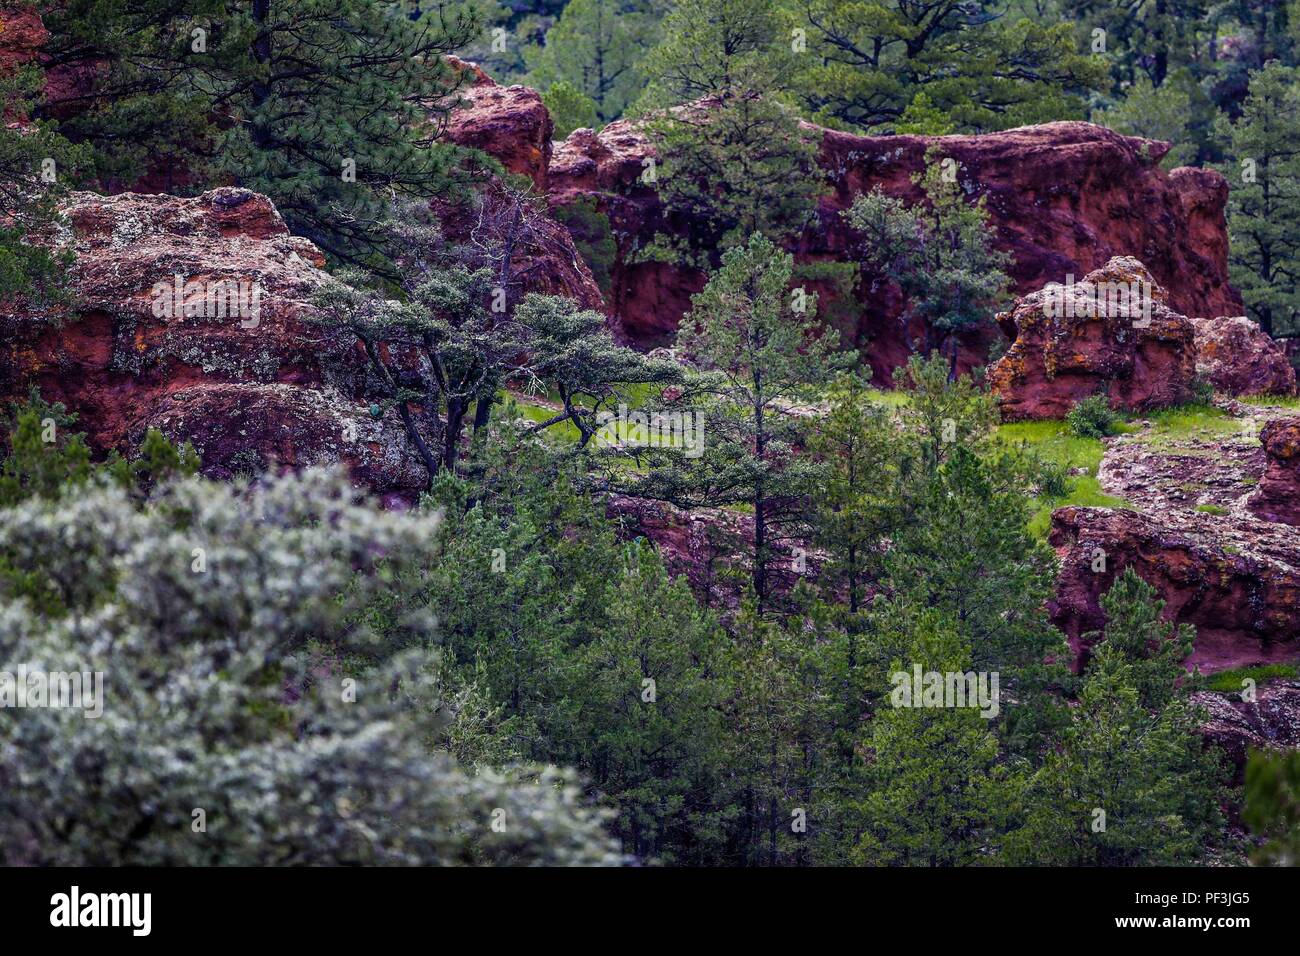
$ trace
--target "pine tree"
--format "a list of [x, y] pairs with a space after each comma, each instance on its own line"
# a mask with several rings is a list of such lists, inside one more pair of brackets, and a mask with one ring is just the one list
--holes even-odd
[[541, 96], [550, 114], [554, 125], [554, 135], [557, 140], [565, 138], [577, 128], [594, 128], [597, 124], [597, 112], [595, 102], [567, 81], [561, 80], [551, 84]]
[[69, 128], [98, 148], [101, 176], [126, 184], [162, 157], [182, 165], [199, 156], [195, 177], [201, 182], [224, 177], [272, 197], [294, 232], [310, 238], [337, 259], [360, 263], [382, 252], [373, 230], [385, 216], [388, 194], [424, 197], [446, 194], [459, 180], [458, 151], [436, 142], [463, 78], [443, 59], [482, 27], [471, 7], [462, 12], [437, 10], [412, 21], [396, 3], [349, 0], [198, 0], [178, 5], [170, 0], [144, 0], [123, 10], [119, 0], [71, 0], [51, 12], [52, 62], [68, 65], [108, 62], [108, 70], [92, 70], [94, 110], [83, 110]]
[[721, 252], [759, 233], [777, 241], [797, 235], [811, 220], [825, 179], [816, 165], [817, 138], [779, 98], [784, 84], [787, 49], [781, 42], [773, 0], [686, 0], [676, 5], [663, 24], [663, 41], [649, 53], [642, 68], [652, 79], [640, 107], [656, 109], [644, 122], [656, 152], [658, 166], [643, 173], [642, 181], [658, 190], [669, 217], [684, 227], [658, 237], [642, 258], [666, 258], [709, 270], [717, 265]]
[[1269, 335], [1288, 336], [1296, 334], [1300, 299], [1297, 279], [1300, 275], [1300, 236], [1293, 227], [1300, 217], [1300, 98], [1296, 70], [1274, 62], [1253, 75], [1240, 119], [1233, 123], [1222, 117], [1217, 130], [1230, 145], [1227, 151], [1230, 158], [1223, 170], [1230, 184], [1227, 215], [1230, 240], [1229, 273], [1234, 286], [1240, 291], [1249, 315]]
[[588, 770], [592, 787], [609, 797], [620, 809], [610, 828], [625, 852], [664, 863], [699, 864], [718, 859], [725, 851], [729, 812], [722, 716], [724, 685], [717, 679], [726, 638], [696, 601], [683, 577], [671, 582], [654, 547], [643, 540], [626, 545], [611, 590], [608, 617], [595, 640], [572, 651], [566, 695], [577, 705], [573, 728], [557, 738], [574, 743], [552, 758]]
[[1293, 866], [1300, 865], [1300, 754], [1293, 751], [1288, 753], [1271, 753], [1255, 751], [1251, 753], [1246, 768], [1244, 820], [1258, 836], [1268, 841], [1255, 851], [1254, 861], [1260, 865]]
[[678, 347], [707, 371], [694, 390], [714, 402], [705, 412], [706, 454], [693, 464], [683, 461], [675, 474], [658, 476], [665, 480], [658, 493], [692, 503], [746, 502], [754, 509], [752, 582], [761, 614], [769, 593], [768, 564], [774, 560], [772, 533], [793, 520], [799, 511], [794, 499], [806, 479], [808, 470], [792, 455], [793, 440], [805, 427], [791, 406], [814, 399], [816, 386], [855, 357], [850, 353], [837, 353], [838, 337], [832, 330], [817, 327], [815, 296], [790, 287], [794, 258], [759, 234], [745, 245], [730, 249], [682, 321]]
[[825, 461], [825, 470], [814, 491], [816, 510], [816, 541], [832, 555], [818, 575], [830, 593], [843, 584], [850, 619], [864, 607], [866, 585], [878, 574], [883, 556], [882, 542], [897, 523], [902, 494], [903, 468], [896, 450], [899, 444], [896, 423], [884, 407], [871, 401], [864, 374], [851, 372], [838, 377], [828, 390], [829, 409], [808, 441], [808, 450]]
[[1197, 114], [1193, 109], [1193, 99], [1199, 91], [1187, 70], [1182, 70], [1159, 88], [1154, 87], [1149, 79], [1142, 76], [1115, 105], [1096, 116], [1095, 120], [1122, 134], [1171, 143], [1172, 147], [1161, 163], [1165, 169], [1169, 169], [1190, 164], [1196, 157], [1198, 149], [1191, 127]]
[[395, 414], [433, 482], [443, 469], [456, 474], [467, 427], [481, 433], [490, 420], [490, 409], [509, 375], [558, 391], [564, 404], [564, 412], [537, 426], [537, 430], [566, 421], [574, 423], [585, 446], [596, 430], [593, 421], [601, 404], [616, 396], [622, 384], [677, 381], [681, 373], [674, 363], [647, 357], [614, 342], [601, 313], [583, 309], [567, 298], [530, 294], [516, 304], [518, 282], [511, 267], [535, 229], [540, 210], [530, 197], [507, 192], [501, 207], [483, 213], [498, 218], [501, 229], [488, 230], [498, 237], [485, 247], [448, 244], [427, 210], [405, 205], [403, 219], [385, 222], [383, 232], [401, 275], [402, 300], [390, 298], [391, 290], [360, 270], [344, 270], [318, 294], [315, 322], [350, 331], [362, 345], [372, 370], [378, 414]]
[[[894, 132], [902, 125], [914, 127], [924, 115], [932, 132], [981, 132], [1082, 115], [1082, 96], [1102, 82], [1106, 70], [1103, 59], [1078, 52], [1074, 24], [1056, 19], [1037, 20], [1008, 13], [1005, 3], [958, 0], [913, 3], [902, 0], [865, 4], [844, 0], [789, 0], [782, 35], [796, 50], [792, 85], [806, 111], [816, 122], [852, 130]], [[942, 116], [946, 128], [934, 128]]]
[[859, 784], [866, 793], [855, 805], [860, 835], [850, 854], [855, 863], [871, 865], [953, 866], [992, 862], [1000, 833], [1004, 831], [1022, 781], [1015, 769], [1000, 759], [999, 740], [978, 707], [924, 707], [909, 698], [904, 705], [884, 694], [891, 674], [900, 673], [910, 679], [916, 664], [925, 672], [964, 673], [977, 668], [954, 618], [942, 610], [906, 611], [909, 627], [906, 647], [877, 673], [882, 698], [861, 745], [865, 762]]
[[617, 119], [642, 92], [644, 79], [638, 68], [655, 32], [654, 16], [639, 4], [618, 0], [571, 0], [554, 26], [546, 33], [545, 44], [530, 55], [530, 83], [542, 89], [553, 90], [556, 84], [565, 84], [594, 103], [596, 118], [602, 125]]
[[858, 197], [843, 217], [863, 238], [858, 254], [865, 265], [898, 286], [908, 301], [901, 319], [906, 332], [912, 319], [920, 320], [925, 331], [924, 352], [940, 346], [950, 358], [951, 376], [956, 377], [958, 334], [990, 320], [1007, 293], [1010, 281], [1005, 273], [1012, 257], [992, 246], [984, 197], [970, 205], [958, 181], [960, 174], [954, 160], [943, 158], [934, 150], [927, 153], [924, 171], [912, 178], [924, 191], [926, 200], [912, 207], [878, 189]]
[[1104, 0], [1063, 0], [1063, 16], [1077, 20], [1091, 34], [1098, 29], [1104, 31], [1104, 52], [1116, 86], [1133, 87], [1145, 80], [1151, 88], [1160, 89], [1173, 72], [1202, 60], [1202, 48], [1215, 41], [1210, 13], [1211, 7], [1218, 7], [1220, 11], [1230, 4], [1213, 4], [1207, 0], [1159, 0], [1129, 8]]
[[1050, 750], [1025, 792], [1026, 825], [1008, 839], [1009, 860], [1020, 863], [1115, 866], [1188, 864], [1202, 858], [1219, 841], [1223, 823], [1220, 810], [1222, 769], [1216, 752], [1208, 749], [1197, 730], [1202, 717], [1191, 704], [1182, 669], [1171, 666], [1191, 652], [1184, 633], [1179, 640], [1166, 640], [1152, 623], [1160, 608], [1153, 603], [1155, 591], [1129, 568], [1107, 594], [1106, 639], [1096, 647], [1060, 745]]
[[808, 864], [823, 829], [837, 830], [836, 798], [819, 786], [830, 781], [822, 764], [830, 738], [833, 701], [820, 649], [796, 629], [764, 616], [752, 598], [744, 600], [732, 628], [732, 647], [723, 679], [729, 693], [726, 708], [729, 754], [726, 766], [738, 784], [733, 800], [744, 812], [736, 826], [739, 863], [766, 866]]

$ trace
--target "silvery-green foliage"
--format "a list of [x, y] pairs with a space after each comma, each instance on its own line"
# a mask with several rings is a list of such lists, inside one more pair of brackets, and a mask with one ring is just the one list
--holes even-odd
[[[0, 592], [0, 669], [104, 672], [104, 714], [95, 720], [74, 709], [0, 708], [0, 862], [8, 864], [591, 864], [620, 862], [602, 828], [603, 814], [583, 806], [574, 780], [552, 767], [471, 772], [429, 746], [449, 708], [439, 706], [440, 670], [428, 620], [409, 616], [404, 649], [387, 651], [350, 623], [392, 579], [389, 572], [421, 568], [439, 519], [434, 515], [388, 513], [358, 501], [339, 475], [310, 472], [247, 486], [190, 480], [170, 485], [141, 507], [119, 489], [91, 487], [57, 501], [33, 499], [0, 514], [0, 551], [7, 565], [48, 576], [66, 611], [52, 613]], [[312, 648], [334, 648], [329, 667]]]

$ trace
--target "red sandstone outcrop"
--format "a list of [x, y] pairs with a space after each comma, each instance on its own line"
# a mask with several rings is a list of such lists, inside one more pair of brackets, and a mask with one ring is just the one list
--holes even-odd
[[1266, 394], [1293, 395], [1296, 391], [1296, 375], [1283, 348], [1259, 328], [1258, 324], [1244, 316], [1226, 316], [1215, 318], [1194, 318], [1198, 373], [1205, 376], [1217, 390], [1232, 395]]
[[1288, 418], [1269, 421], [1259, 434], [1266, 454], [1266, 468], [1257, 488], [1245, 504], [1250, 511], [1262, 520], [1300, 526], [1300, 418]]
[[289, 467], [340, 459], [380, 490], [415, 490], [425, 479], [406, 452], [401, 429], [371, 419], [368, 403], [358, 398], [367, 367], [351, 337], [306, 322], [312, 296], [324, 277], [322, 253], [308, 240], [292, 236], [268, 199], [246, 190], [224, 188], [190, 199], [129, 194], [109, 197], [74, 192], [65, 208], [75, 260], [72, 282], [77, 312], [46, 318], [7, 306], [0, 311], [0, 393], [17, 398], [35, 384], [49, 401], [62, 401], [76, 412], [92, 446], [100, 451], [134, 445], [152, 425], [175, 440], [192, 440], [202, 455], [206, 472], [221, 476], [262, 469], [274, 461]]
[[49, 35], [34, 7], [18, 5], [0, 7], [0, 76], [11, 75], [24, 65], [36, 59]]
[[[998, 245], [1015, 256], [1010, 272], [1022, 295], [1072, 275], [1077, 279], [1117, 256], [1138, 256], [1167, 291], [1169, 308], [1183, 314], [1216, 315], [1240, 311], [1240, 300], [1227, 281], [1227, 240], [1223, 212], [1227, 191], [1225, 179], [1213, 171], [1180, 169], [1167, 174], [1157, 166], [1168, 145], [1124, 136], [1084, 122], [1060, 122], [977, 136], [861, 136], [823, 130], [819, 160], [832, 189], [821, 201], [817, 221], [793, 246], [799, 261], [848, 259], [855, 241], [840, 214], [858, 194], [876, 187], [911, 202], [922, 197], [910, 178], [921, 169], [927, 149], [936, 146], [959, 163], [959, 181], [972, 197], [985, 195]], [[598, 133], [580, 129], [556, 147], [548, 179], [552, 202], [561, 205], [592, 197], [608, 216], [619, 247], [608, 309], [626, 338], [646, 346], [666, 343], [703, 277], [659, 263], [632, 263], [629, 256], [666, 225], [655, 188], [638, 181], [652, 148], [634, 123], [616, 121]], [[866, 275], [858, 290], [856, 336], [880, 381], [907, 357], [908, 343], [897, 321], [903, 304], [889, 287]], [[963, 368], [986, 362], [988, 342], [999, 334], [991, 325], [967, 338], [960, 362]], [[817, 288], [825, 307], [834, 299], [830, 288]]]
[[157, 428], [174, 441], [189, 441], [199, 454], [205, 475], [223, 480], [261, 473], [279, 466], [302, 467], [343, 463], [352, 477], [371, 489], [409, 493], [423, 488], [428, 477], [417, 457], [409, 449], [406, 436], [394, 415], [372, 418], [366, 406], [333, 387], [310, 387], [288, 383], [242, 382], [202, 382], [164, 394], [132, 428], [127, 440], [137, 448], [149, 428]]
[[[496, 159], [509, 172], [529, 177], [540, 191], [544, 190], [552, 152], [553, 122], [537, 91], [522, 86], [500, 87], [475, 64], [449, 56], [453, 68], [469, 73], [468, 84], [460, 93], [461, 104], [449, 114], [445, 138], [458, 146], [481, 150]], [[600, 289], [589, 267], [578, 252], [568, 229], [541, 212], [528, 215], [527, 228], [514, 257], [513, 276], [523, 291], [569, 296], [586, 308], [602, 309], [604, 305]], [[475, 203], [455, 203], [436, 201], [431, 204], [449, 239], [462, 242], [486, 237], [470, 235], [476, 231], [515, 228], [500, 208], [505, 199], [499, 183], [488, 183]]]
[[[63, 208], [75, 261], [71, 283], [76, 312], [51, 316], [36, 314], [21, 303], [0, 303], [0, 396], [17, 399], [35, 384], [47, 400], [63, 402], [81, 415], [80, 426], [97, 452], [136, 445], [148, 427], [158, 427], [171, 439], [193, 441], [207, 473], [220, 477], [261, 470], [276, 462], [289, 467], [343, 460], [355, 477], [381, 492], [413, 492], [427, 479], [392, 416], [373, 420], [367, 395], [368, 364], [352, 336], [310, 323], [313, 296], [324, 279], [325, 257], [312, 242], [292, 235], [268, 198], [244, 189], [221, 188], [188, 200], [162, 195], [73, 193]], [[571, 294], [588, 307], [600, 307], [599, 290], [561, 225], [538, 215], [515, 253], [512, 289]]]
[[1122, 570], [1130, 566], [1166, 600], [1165, 618], [1194, 625], [1198, 631], [1191, 662], [1208, 672], [1258, 663], [1294, 660], [1300, 653], [1300, 531], [1287, 525], [1188, 511], [1171, 511], [1152, 516], [1125, 509], [1066, 507], [1053, 512], [1050, 539], [1062, 561], [1057, 594], [1048, 605], [1054, 622], [1065, 632], [1079, 660], [1085, 659], [1088, 649], [1082, 636], [1105, 625], [1099, 600]]
[[1115, 258], [1070, 287], [1054, 283], [1019, 299], [1013, 309], [998, 318], [1015, 342], [989, 372], [990, 386], [999, 399], [1004, 419], [1062, 418], [1079, 400], [1103, 391], [1113, 408], [1138, 409], [1181, 403], [1191, 399], [1196, 356], [1192, 321], [1167, 306], [1168, 297], [1141, 263], [1131, 258]]
[[587, 309], [600, 310], [604, 307], [601, 292], [589, 266], [578, 251], [568, 230], [540, 209], [525, 209], [522, 221], [514, 219], [518, 201], [505, 191], [500, 183], [493, 182], [485, 185], [477, 196], [459, 203], [434, 200], [429, 204], [441, 223], [444, 237], [458, 243], [498, 242], [507, 230], [514, 233], [516, 246], [512, 260], [512, 296], [529, 292], [567, 296]]
[[501, 87], [475, 64], [449, 57], [454, 68], [471, 73], [469, 85], [461, 91], [461, 105], [450, 114], [446, 133], [450, 141], [462, 146], [476, 148], [496, 158], [507, 171], [530, 177], [539, 189], [544, 190], [552, 155], [553, 121], [538, 92], [525, 86]]

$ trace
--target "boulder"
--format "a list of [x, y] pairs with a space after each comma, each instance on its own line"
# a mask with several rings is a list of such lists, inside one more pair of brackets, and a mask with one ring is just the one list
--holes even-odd
[[1255, 394], [1295, 395], [1296, 390], [1295, 372], [1283, 348], [1246, 316], [1227, 316], [1215, 318], [1193, 318], [1198, 373], [1206, 377], [1217, 390], [1233, 396]]
[[1265, 450], [1266, 466], [1256, 491], [1247, 499], [1246, 506], [1251, 513], [1266, 521], [1283, 523], [1300, 527], [1300, 418], [1287, 418], [1269, 421], [1260, 432], [1260, 440]]
[[496, 158], [507, 171], [529, 177], [540, 190], [544, 190], [552, 154], [553, 121], [537, 90], [518, 85], [502, 88], [475, 64], [449, 57], [454, 68], [470, 74], [468, 84], [460, 93], [461, 104], [450, 114], [446, 131], [448, 140], [462, 146], [476, 148]]
[[1054, 283], [1020, 298], [1011, 310], [998, 318], [1015, 341], [989, 372], [990, 385], [1000, 402], [1004, 419], [1063, 418], [1081, 399], [1103, 391], [1114, 408], [1139, 409], [1182, 403], [1192, 398], [1196, 356], [1192, 321], [1168, 307], [1168, 296], [1136, 258], [1116, 257], [1075, 284]]
[[1179, 510], [1146, 515], [1126, 509], [1064, 507], [1054, 511], [1049, 539], [1062, 561], [1057, 591], [1048, 606], [1053, 620], [1067, 635], [1078, 664], [1086, 662], [1091, 644], [1084, 635], [1103, 629], [1104, 619], [1099, 600], [1125, 568], [1132, 567], [1165, 601], [1165, 619], [1195, 625], [1197, 635], [1190, 663], [1210, 672], [1254, 664], [1295, 660], [1300, 654], [1300, 529], [1250, 518]]

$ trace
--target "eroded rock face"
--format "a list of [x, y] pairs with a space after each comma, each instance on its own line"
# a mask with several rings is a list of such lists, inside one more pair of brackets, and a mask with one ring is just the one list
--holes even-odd
[[399, 421], [392, 414], [377, 419], [366, 413], [368, 408], [333, 387], [308, 387], [286, 383], [242, 382], [201, 383], [166, 394], [130, 432], [129, 442], [137, 447], [149, 428], [157, 428], [173, 442], [189, 441], [197, 449], [207, 476], [225, 480], [285, 467], [329, 466], [342, 463], [354, 479], [373, 489], [400, 493], [421, 490], [428, 478], [416, 455], [412, 454]]
[[1236, 771], [1235, 784], [1244, 781], [1244, 769], [1250, 749], [1273, 750], [1300, 747], [1300, 681], [1283, 680], [1256, 687], [1254, 702], [1243, 701], [1240, 697], [1210, 692], [1197, 692], [1191, 699], [1206, 711], [1208, 719], [1200, 728], [1202, 735], [1222, 748]]
[[[511, 297], [518, 297], [529, 292], [566, 296], [588, 309], [600, 310], [604, 307], [601, 291], [588, 265], [578, 251], [568, 230], [547, 215], [530, 213], [526, 229], [517, 230], [516, 244], [511, 264]], [[480, 242], [485, 236], [498, 237], [502, 229], [513, 229], [509, 210], [511, 201], [502, 190], [500, 183], [493, 182], [486, 185], [476, 198], [460, 203], [432, 200], [430, 207], [441, 222], [444, 236], [456, 243]]]
[[523, 86], [501, 87], [475, 64], [448, 57], [454, 67], [470, 73], [468, 86], [461, 91], [462, 104], [450, 114], [446, 134], [450, 141], [462, 146], [477, 148], [494, 157], [510, 172], [529, 176], [540, 190], [544, 190], [552, 154], [553, 122], [537, 91]]
[[1080, 662], [1086, 661], [1089, 645], [1083, 635], [1103, 629], [1104, 617], [1098, 601], [1124, 569], [1130, 566], [1166, 600], [1165, 618], [1194, 625], [1198, 632], [1191, 662], [1207, 673], [1251, 664], [1294, 660], [1300, 653], [1300, 533], [1293, 527], [1232, 515], [1215, 515], [1189, 511], [1170, 511], [1154, 515], [1123, 509], [1064, 507], [1053, 512], [1050, 539], [1062, 562], [1057, 594], [1048, 606], [1054, 622], [1065, 632]]
[[79, 425], [97, 451], [133, 446], [155, 425], [175, 441], [192, 440], [202, 455], [205, 471], [221, 478], [278, 464], [290, 467], [342, 459], [378, 491], [417, 491], [425, 480], [405, 450], [405, 435], [373, 420], [360, 396], [368, 369], [352, 336], [310, 324], [311, 298], [324, 279], [322, 254], [311, 242], [291, 235], [267, 198], [243, 189], [224, 188], [190, 199], [132, 194], [109, 197], [74, 192], [64, 209], [76, 258], [72, 282], [77, 312], [47, 317], [4, 306], [0, 318], [0, 393], [20, 398], [35, 384], [47, 400], [63, 402], [81, 415]]
[[1264, 447], [1266, 458], [1266, 468], [1257, 488], [1247, 501], [1248, 510], [1265, 521], [1278, 522], [1300, 527], [1300, 418], [1287, 418], [1269, 421], [1260, 432], [1260, 440]]
[[1198, 372], [1206, 377], [1218, 391], [1233, 395], [1265, 394], [1292, 395], [1296, 393], [1296, 375], [1283, 348], [1259, 328], [1258, 324], [1245, 316], [1226, 316], [1215, 318], [1194, 318]]
[[[1013, 253], [1010, 273], [1021, 295], [1072, 275], [1077, 280], [1116, 256], [1139, 256], [1166, 291], [1169, 309], [1184, 314], [1216, 315], [1240, 311], [1239, 298], [1227, 282], [1227, 234], [1222, 215], [1228, 187], [1220, 174], [1183, 168], [1167, 174], [1157, 166], [1168, 145], [1129, 137], [1090, 124], [1066, 121], [978, 136], [860, 136], [823, 130], [820, 160], [831, 189], [821, 201], [817, 220], [793, 245], [799, 261], [851, 260], [855, 240], [840, 215], [858, 194], [876, 188], [914, 203], [922, 193], [910, 179], [922, 168], [926, 151], [934, 145], [958, 162], [959, 181], [970, 196], [986, 196], [997, 245]], [[608, 308], [627, 339], [645, 346], [666, 344], [704, 277], [659, 263], [632, 263], [629, 257], [658, 231], [670, 229], [654, 188], [638, 180], [653, 149], [634, 123], [615, 122], [598, 133], [579, 129], [555, 149], [548, 186], [553, 203], [563, 205], [591, 197], [609, 218], [619, 249]], [[897, 320], [904, 305], [889, 286], [865, 274], [849, 310], [856, 318], [854, 332], [879, 382], [904, 361], [919, 330], [905, 334]], [[1001, 336], [992, 323], [964, 337], [960, 367], [986, 363], [990, 343]], [[834, 302], [833, 289], [810, 283], [821, 297], [823, 315]]]
[[[370, 367], [352, 335], [312, 323], [314, 295], [325, 280], [325, 257], [312, 242], [292, 235], [267, 197], [238, 188], [221, 188], [188, 200], [162, 195], [73, 193], [64, 207], [68, 234], [56, 237], [76, 253], [71, 284], [75, 311], [47, 317], [19, 303], [0, 304], [0, 397], [22, 398], [34, 384], [48, 401], [62, 401], [81, 416], [79, 424], [96, 452], [135, 447], [149, 427], [157, 427], [172, 440], [194, 442], [209, 475], [222, 478], [267, 468], [343, 461], [357, 479], [378, 492], [411, 496], [428, 480], [395, 420], [370, 416]], [[511, 289], [572, 295], [588, 308], [600, 308], [599, 290], [562, 226], [542, 216], [516, 251]]]
[[1004, 419], [1063, 418], [1079, 400], [1104, 391], [1112, 408], [1139, 409], [1182, 403], [1191, 399], [1196, 356], [1192, 321], [1168, 307], [1168, 296], [1137, 259], [1122, 257], [1087, 275], [1081, 282], [1067, 286], [1055, 283], [1019, 299], [1013, 309], [998, 319], [1015, 338], [1010, 348], [989, 372], [989, 381], [1000, 402]]
[[[450, 113], [446, 130], [447, 141], [463, 147], [478, 149], [497, 159], [508, 172], [529, 176], [540, 192], [545, 189], [552, 152], [553, 122], [537, 91], [522, 86], [500, 87], [475, 64], [449, 57], [453, 68], [468, 74], [468, 84], [460, 93], [461, 105]], [[547, 215], [529, 216], [529, 227], [512, 260], [512, 274], [523, 291], [568, 296], [590, 310], [604, 308], [600, 288], [567, 229]], [[472, 234], [483, 229], [482, 224], [499, 220], [502, 228], [510, 228], [509, 216], [494, 215], [493, 205], [503, 202], [501, 183], [491, 182], [481, 191], [480, 205], [435, 201], [430, 205], [442, 223], [444, 232], [453, 241], [464, 242], [484, 238]]]

